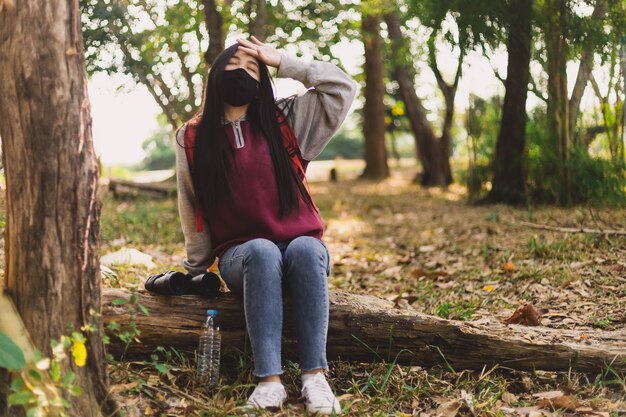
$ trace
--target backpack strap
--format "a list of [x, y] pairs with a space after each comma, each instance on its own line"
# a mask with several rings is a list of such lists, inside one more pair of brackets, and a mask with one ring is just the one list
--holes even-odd
[[303, 181], [308, 195], [309, 200], [316, 211], [319, 213], [319, 209], [315, 204], [310, 191], [306, 177], [306, 168], [308, 165], [309, 161], [304, 160], [301, 154], [295, 133], [289, 124], [285, 122], [285, 117], [282, 112], [277, 110], [277, 120], [280, 127], [283, 140], [283, 145], [289, 156], [292, 164], [301, 181]]
[[[191, 121], [186, 124], [184, 136], [184, 143], [185, 151], [190, 170], [193, 170], [194, 152], [194, 146], [196, 134], [197, 123]], [[203, 221], [199, 201], [196, 196], [194, 199], [194, 207], [196, 223], [196, 232], [203, 232]]]

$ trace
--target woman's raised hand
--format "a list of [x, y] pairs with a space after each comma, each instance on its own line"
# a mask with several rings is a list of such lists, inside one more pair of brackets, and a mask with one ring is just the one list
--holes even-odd
[[269, 66], [278, 68], [280, 64], [282, 54], [275, 48], [269, 44], [265, 44], [257, 39], [255, 36], [251, 36], [249, 40], [240, 38], [236, 39], [239, 44], [239, 48]]

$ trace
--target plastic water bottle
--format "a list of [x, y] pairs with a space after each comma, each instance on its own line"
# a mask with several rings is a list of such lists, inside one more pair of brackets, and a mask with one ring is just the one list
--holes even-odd
[[218, 310], [207, 310], [207, 316], [205, 322], [203, 323], [199, 341], [197, 369], [196, 376], [198, 382], [207, 386], [212, 386], [216, 384], [219, 378], [220, 351], [221, 341], [221, 336], [219, 328], [216, 323], [216, 318], [218, 314]]

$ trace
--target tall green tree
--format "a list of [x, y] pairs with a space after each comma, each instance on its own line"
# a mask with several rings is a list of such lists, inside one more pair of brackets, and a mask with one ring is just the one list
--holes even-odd
[[[70, 416], [95, 417], [115, 415], [115, 405], [108, 395], [102, 336], [104, 332], [100, 318], [99, 228], [98, 169], [92, 141], [91, 120], [78, 1], [50, 0], [43, 4], [36, 0], [22, 0], [16, 8], [0, 11], [0, 132], [6, 182], [7, 212], [4, 265], [5, 285], [36, 347], [46, 357], [52, 357], [51, 341], [91, 328], [84, 336], [88, 361], [82, 366], [77, 360], [62, 365], [64, 375], [74, 372], [80, 394], [63, 391]], [[8, 410], [11, 416], [23, 415], [17, 410]]]
[[[543, 0], [537, 2], [537, 25], [541, 31], [542, 41], [545, 46], [544, 70], [547, 75], [547, 128], [556, 157], [554, 161], [555, 167], [553, 174], [558, 185], [558, 201], [563, 204], [572, 204], [572, 191], [574, 187], [572, 176], [573, 167], [571, 161], [572, 152], [586, 152], [587, 143], [581, 139], [587, 136], [579, 117], [581, 99], [587, 85], [592, 78], [593, 70], [598, 60], [607, 62], [619, 44], [619, 36], [623, 30], [620, 24], [624, 11], [624, 3], [604, 0], [590, 0], [579, 2], [568, 0]], [[573, 60], [578, 61], [579, 67], [572, 95], [568, 96], [567, 64]], [[581, 4], [593, 10], [588, 16], [581, 12]]]
[[506, 90], [504, 99], [500, 129], [496, 143], [496, 149], [492, 165], [493, 173], [492, 187], [484, 202], [515, 204], [520, 204], [526, 201], [525, 185], [527, 180], [524, 166], [525, 154], [526, 103], [530, 70], [532, 32], [531, 27], [533, 4], [533, 0], [509, 0], [508, 5], [507, 16], [507, 50], [508, 54], [507, 75], [505, 86]]
[[[385, 18], [387, 23], [391, 45], [394, 78], [398, 83], [415, 136], [417, 153], [423, 169], [420, 181], [425, 186], [450, 184], [453, 180], [450, 162], [453, 141], [451, 134], [455, 107], [454, 103], [459, 82], [461, 78], [463, 62], [466, 54], [483, 42], [490, 42], [497, 37], [497, 27], [490, 25], [488, 17], [494, 7], [499, 7], [495, 1], [468, 2], [460, 0], [432, 0], [416, 1], [410, 0], [406, 14], [401, 12], [403, 4], [398, 2]], [[428, 120], [424, 107], [415, 92], [415, 77], [416, 69], [411, 54], [407, 54], [411, 42], [404, 27], [409, 19], [418, 19], [420, 24], [430, 30], [426, 43], [426, 59], [435, 77], [444, 102], [440, 126], [440, 136], [435, 135], [435, 129]], [[450, 80], [446, 81], [444, 74], [438, 63], [438, 52], [443, 44], [457, 54], [457, 64]]]
[[195, 113], [202, 101], [203, 83], [208, 67], [218, 53], [223, 49], [224, 29], [230, 22], [225, 11], [229, 11], [229, 2], [213, 0], [193, 0], [174, 3], [157, 0], [81, 0], [83, 27], [88, 72], [120, 73], [129, 75], [135, 83], [145, 86], [156, 102], [172, 127], [176, 128]]
[[173, 135], [169, 126], [161, 114], [158, 118], [158, 126], [151, 136], [142, 143], [142, 148], [146, 154], [141, 164], [141, 169], [152, 170], [161, 170], [174, 168], [176, 155], [172, 141]]
[[357, 4], [353, 1], [335, 0], [327, 2], [306, 1], [302, 2], [268, 2], [256, 0], [193, 0], [182, 2], [171, 2], [163, 0], [81, 0], [82, 16], [88, 72], [120, 73], [129, 75], [134, 83], [145, 86], [159, 106], [171, 126], [175, 128], [194, 114], [202, 102], [203, 84], [210, 65], [223, 48], [227, 32], [235, 30], [254, 35], [280, 47], [295, 44], [303, 46], [301, 54], [311, 54], [313, 58], [331, 61], [341, 65], [338, 59], [332, 57], [332, 46], [342, 40], [359, 39]]
[[409, 49], [409, 42], [402, 32], [402, 25], [398, 10], [386, 13], [385, 18], [391, 43], [392, 74], [399, 87], [399, 93], [405, 105], [406, 111], [412, 130], [416, 146], [416, 156], [422, 167], [422, 174], [419, 182], [425, 186], [447, 185], [445, 172], [442, 159], [444, 153], [440, 151], [441, 146], [427, 117], [427, 112], [421, 100], [417, 95], [415, 89], [415, 69]]
[[363, 118], [362, 126], [365, 146], [364, 150], [365, 168], [361, 177], [373, 179], [380, 179], [388, 177], [390, 173], [387, 161], [387, 153], [385, 145], [385, 109], [383, 100], [385, 93], [384, 82], [385, 76], [384, 72], [385, 68], [383, 60], [382, 48], [383, 42], [380, 32], [380, 26], [382, 21], [380, 7], [372, 1], [363, 3], [362, 18], [362, 33], [365, 52], [364, 74], [365, 76]]

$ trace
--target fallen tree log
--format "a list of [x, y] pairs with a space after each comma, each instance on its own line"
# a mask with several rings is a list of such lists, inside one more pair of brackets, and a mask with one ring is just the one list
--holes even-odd
[[148, 197], [159, 198], [164, 198], [174, 196], [176, 193], [176, 185], [170, 181], [166, 181], [153, 183], [144, 183], [118, 179], [110, 179], [109, 181], [108, 188], [113, 194], [115, 198], [126, 196], [135, 196], [140, 194]]
[[[330, 318], [327, 348], [328, 358], [360, 361], [395, 360], [399, 363], [427, 366], [447, 363], [455, 369], [479, 369], [496, 365], [521, 370], [546, 370], [555, 371], [571, 369], [598, 373], [609, 366], [620, 372], [626, 371], [626, 331], [562, 330], [538, 326], [506, 325], [495, 319], [488, 319], [472, 322], [453, 321], [394, 307], [393, 303], [377, 297], [330, 291]], [[232, 295], [224, 294], [214, 299], [204, 299], [194, 296], [165, 297], [143, 292], [136, 293], [136, 303], [147, 307], [149, 315], [128, 312], [140, 310], [131, 301], [131, 292], [119, 289], [103, 289], [103, 314], [105, 323], [117, 322], [123, 331], [133, 323], [140, 331], [140, 343], [133, 343], [127, 347], [126, 355], [141, 355], [161, 346], [192, 350], [196, 348], [200, 326], [207, 308], [218, 309], [223, 351], [243, 350], [246, 332], [242, 301]], [[290, 301], [286, 299], [283, 338], [283, 355], [297, 361], [297, 349], [293, 324], [290, 320]], [[112, 333], [109, 351], [118, 355], [125, 349], [124, 344]]]

